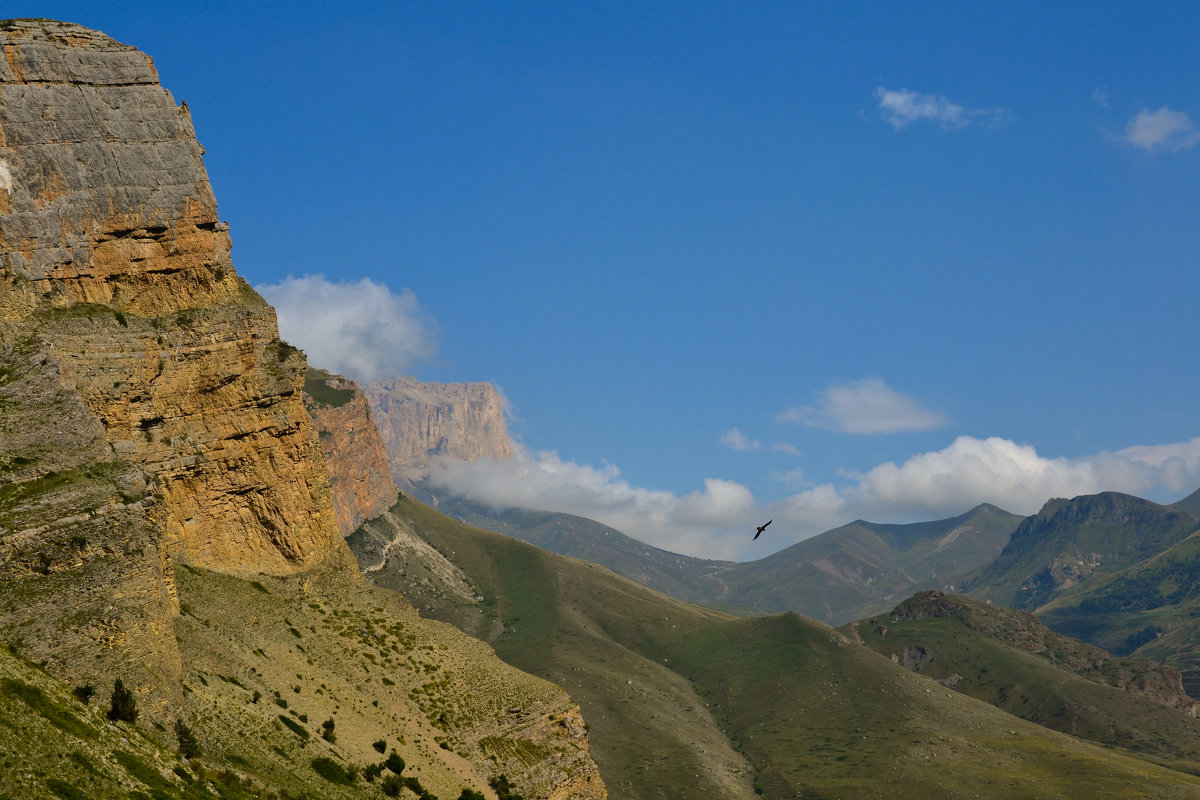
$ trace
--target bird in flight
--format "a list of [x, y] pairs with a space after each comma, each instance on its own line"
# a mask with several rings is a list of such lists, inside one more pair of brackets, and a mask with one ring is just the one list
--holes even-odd
[[756, 540], [771, 523], [774, 520], [770, 520], [762, 526], [757, 527], [757, 530], [752, 540], [752, 541]]

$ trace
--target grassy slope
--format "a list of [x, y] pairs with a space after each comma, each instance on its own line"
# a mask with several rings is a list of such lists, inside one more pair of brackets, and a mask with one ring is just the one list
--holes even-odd
[[998, 556], [1022, 518], [986, 504], [952, 519], [895, 526], [858, 521], [804, 541], [753, 562], [739, 563], [695, 559], [652, 547], [597, 522], [567, 514], [514, 509], [498, 510], [456, 499], [444, 499], [440, 506], [448, 515], [477, 526], [521, 539], [557, 554], [589, 560], [648, 587], [683, 600], [729, 609], [735, 613], [774, 613], [792, 610], [835, 625], [887, 609], [919, 587], [952, 588], [968, 573]]
[[[558, 718], [569, 721], [573, 703], [559, 688], [497, 663], [489, 650], [446, 625], [417, 617], [405, 602], [392, 593], [329, 576], [248, 581], [185, 568], [179, 575], [181, 606], [186, 610], [178, 626], [189, 714], [204, 750], [220, 753], [229, 764], [249, 763], [272, 786], [287, 787], [302, 795], [314, 789], [311, 771], [298, 768], [317, 756], [360, 767], [383, 760], [371, 744], [382, 739], [411, 765], [407, 771], [437, 796], [454, 798], [466, 786], [485, 792], [488, 777], [504, 773], [526, 787], [546, 789], [545, 778], [574, 763], [562, 737], [529, 736]], [[335, 720], [336, 744], [321, 739], [321, 723], [327, 719]], [[309, 733], [307, 739], [279, 720], [283, 714]], [[373, 797], [377, 790], [360, 782], [357, 790]]]
[[[408, 763], [404, 773], [441, 798], [455, 798], [466, 787], [494, 797], [486, 782], [494, 775], [507, 774], [531, 796], [543, 794], [567, 772], [579, 772], [579, 750], [564, 743], [587, 735], [569, 697], [558, 687], [497, 662], [490, 649], [447, 625], [417, 617], [396, 594], [325, 575], [251, 581], [185, 568], [177, 575], [183, 614], [175, 630], [185, 668], [183, 704], [171, 711], [192, 730], [201, 752], [188, 762], [178, 757], [171, 721], [143, 712], [136, 724], [107, 722], [104, 686], [87, 707], [49, 674], [0, 648], [0, 799], [151, 798], [343, 798], [353, 800], [383, 798], [380, 779], [368, 783], [358, 770], [385, 760], [373, 745], [380, 740]], [[323, 721], [334, 719], [334, 742], [322, 738]], [[324, 760], [326, 775], [315, 769]]]
[[1066, 633], [1093, 642], [1114, 652], [1144, 655], [1170, 664], [1183, 672], [1186, 686], [1193, 692], [1200, 690], [1200, 532], [1185, 539], [1159, 555], [1133, 567], [1103, 583], [1085, 586], [1065, 593], [1039, 612], [1049, 625]]
[[517, 538], [554, 553], [599, 564], [643, 585], [677, 598], [698, 603], [727, 602], [722, 584], [714, 575], [735, 566], [734, 562], [699, 559], [671, 552], [645, 544], [615, 529], [590, 519], [569, 514], [515, 508], [499, 510], [456, 498], [441, 499], [438, 508], [448, 515], [476, 526]]
[[1001, 605], [1036, 611], [1069, 589], [1096, 584], [1166, 550], [1200, 528], [1200, 523], [1192, 516], [1136, 497], [1107, 491], [1101, 494], [1049, 501], [1038, 514], [1026, 519], [1015, 531], [1001, 555], [964, 582], [963, 593], [980, 600], [990, 600]]
[[896, 614], [878, 616], [845, 626], [844, 630], [878, 653], [903, 661], [910, 654], [911, 669], [938, 680], [951, 679], [956, 690], [1033, 722], [1106, 745], [1118, 746], [1191, 773], [1200, 759], [1200, 722], [1150, 697], [1121, 690], [1117, 686], [1136, 686], [1166, 696], [1173, 674], [1144, 659], [1114, 659], [1090, 645], [1054, 633], [1025, 612], [975, 603], [961, 597], [945, 596], [935, 610], [914, 615], [905, 613], [908, 605], [922, 601], [920, 596], [899, 607]]
[[[468, 574], [484, 600], [476, 604], [430, 585], [416, 602], [434, 614], [494, 639], [497, 652], [508, 661], [564, 684], [583, 708], [592, 730], [592, 751], [614, 796], [629, 798], [742, 797], [752, 783], [767, 797], [878, 797], [903, 792], [942, 797], [1091, 797], [1200, 796], [1200, 780], [1087, 744], [1014, 718], [905, 670], [823, 626], [793, 614], [769, 618], [736, 619], [661, 596], [592, 565], [558, 557], [516, 541], [455, 522], [406, 497], [391, 512], [396, 522], [425, 538]], [[695, 744], [723, 736], [737, 747], [751, 770], [733, 790], [719, 788], [711, 762], [720, 760], [737, 769], [724, 751]], [[371, 574], [386, 585], [389, 568]]]
[[[190, 798], [212, 797], [195, 784], [196, 770], [134, 726], [107, 721], [99, 703], [83, 704], [60, 681], [6, 649], [0, 647], [0, 798], [7, 800], [57, 800], [146, 798], [154, 791], [169, 798]], [[237, 795], [216, 779], [231, 799]]]
[[728, 601], [741, 606], [769, 611], [793, 610], [834, 625], [885, 610], [920, 587], [944, 589], [955, 586], [969, 572], [989, 562], [1000, 553], [1022, 518], [986, 504], [954, 518], [922, 523], [891, 525], [858, 521], [801, 542], [765, 558], [731, 568], [719, 576], [729, 585]]
[[1183, 499], [1169, 506], [1178, 511], [1188, 513], [1200, 520], [1200, 489], [1194, 492]]

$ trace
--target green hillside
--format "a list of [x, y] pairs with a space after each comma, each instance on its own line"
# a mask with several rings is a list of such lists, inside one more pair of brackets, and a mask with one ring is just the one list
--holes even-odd
[[880, 654], [958, 691], [1030, 721], [1098, 743], [1123, 748], [1190, 772], [1200, 757], [1200, 725], [1192, 715], [1200, 705], [1184, 693], [1178, 672], [1143, 658], [1113, 658], [1095, 646], [1054, 633], [1031, 614], [937, 592], [923, 592], [899, 605], [892, 613], [849, 624], [840, 630]]
[[730, 602], [725, 584], [718, 577], [739, 566], [733, 562], [695, 558], [671, 552], [643, 543], [615, 529], [590, 519], [570, 514], [517, 508], [497, 509], [457, 498], [443, 498], [435, 505], [442, 513], [471, 525], [520, 539], [550, 552], [598, 564], [638, 583], [676, 598], [692, 602], [713, 604]]
[[441, 499], [438, 510], [470, 524], [518, 538], [555, 553], [595, 562], [643, 585], [680, 599], [746, 614], [794, 611], [835, 625], [889, 608], [918, 588], [953, 589], [967, 574], [998, 556], [1022, 518], [986, 504], [954, 518], [914, 524], [881, 524], [859, 521], [834, 529], [752, 562], [738, 563], [691, 558], [649, 546], [598, 522], [567, 514], [516, 509], [499, 510], [457, 499]]
[[[894, 664], [827, 627], [794, 614], [741, 620], [652, 592], [601, 567], [547, 553], [524, 543], [456, 522], [404, 496], [387, 516], [363, 526], [349, 541], [377, 584], [415, 584], [411, 599], [424, 613], [447, 620], [492, 643], [504, 660], [565, 686], [580, 704], [589, 725], [592, 753], [614, 798], [798, 797], [874, 797], [906, 794], [943, 797], [1200, 797], [1200, 779], [1087, 743], [1016, 718]], [[424, 538], [459, 569], [472, 591], [438, 580], [437, 570], [386, 553], [389, 538], [409, 533]]]
[[1169, 506], [1178, 511], [1190, 514], [1200, 520], [1200, 488], [1183, 499]]
[[1011, 540], [998, 557], [965, 580], [960, 591], [974, 598], [1016, 608], [1038, 610], [1068, 590], [1078, 591], [1101, 584], [1124, 570], [1163, 552], [1196, 531], [1200, 524], [1193, 516], [1135, 497], [1114, 492], [1049, 501], [1038, 513], [1022, 522], [1012, 534]]
[[1200, 532], [1186, 538], [1160, 554], [1128, 569], [1101, 584], [1083, 587], [1066, 593], [1041, 611], [1043, 618], [1057, 630], [1094, 642], [1117, 654], [1135, 653], [1160, 660], [1181, 670], [1189, 691], [1200, 691]]
[[1022, 518], [986, 504], [957, 517], [930, 522], [906, 524], [880, 524], [858, 521], [800, 542], [771, 556], [732, 568], [720, 576], [730, 587], [728, 601], [740, 606], [769, 611], [792, 610], [834, 625], [884, 610], [920, 588], [954, 589], [967, 574], [998, 556]]

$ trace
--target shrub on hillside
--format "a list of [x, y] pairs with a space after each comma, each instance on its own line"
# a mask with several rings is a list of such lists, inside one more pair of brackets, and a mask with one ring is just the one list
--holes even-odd
[[513, 787], [506, 775], [500, 774], [489, 780], [489, 784], [496, 793], [499, 800], [524, 800], [523, 796], [517, 794], [513, 791]]
[[114, 683], [110, 709], [107, 715], [108, 719], [115, 721], [135, 722], [139, 714], [132, 691], [126, 688], [121, 679], [117, 678]]
[[200, 749], [197, 741], [191, 729], [181, 720], [177, 720], [174, 727], [175, 733], [177, 737], [179, 748], [179, 753], [184, 757], [189, 759], [194, 758], [199, 755]]

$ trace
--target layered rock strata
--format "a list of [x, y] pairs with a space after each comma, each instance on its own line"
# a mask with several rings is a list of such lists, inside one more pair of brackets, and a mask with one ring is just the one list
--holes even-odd
[[318, 435], [332, 491], [333, 504], [341, 534], [348, 536], [367, 520], [383, 515], [396, 501], [398, 490], [390, 475], [385, 450], [365, 397], [354, 382], [319, 369], [309, 368], [305, 377], [304, 402]]
[[61, 369], [61, 384], [78, 393], [86, 410], [98, 420], [112, 456], [143, 468], [158, 483], [166, 548], [199, 566], [235, 572], [288, 573], [338, 554], [339, 536], [318, 443], [301, 399], [304, 355], [279, 340], [274, 312], [233, 272], [228, 227], [219, 218], [188, 110], [160, 86], [150, 58], [101, 34], [75, 25], [37, 20], [8, 22], [0, 33], [0, 254], [0, 347], [33, 337]]
[[442, 456], [469, 461], [484, 457], [503, 459], [511, 457], [512, 451], [505, 422], [503, 399], [490, 383], [426, 383], [404, 376], [389, 380], [375, 380], [364, 390], [384, 443], [393, 475], [397, 479], [418, 480], [425, 476], [434, 459]]

